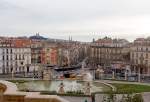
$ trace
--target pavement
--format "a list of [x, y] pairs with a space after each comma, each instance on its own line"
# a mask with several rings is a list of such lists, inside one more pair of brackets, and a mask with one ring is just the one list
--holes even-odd
[[[145, 85], [149, 85], [150, 87], [150, 83], [146, 83], [140, 82], [142, 83], [136, 82], [132, 82], [122, 81], [118, 81], [104, 80], [94, 80], [98, 82], [109, 83], [113, 83], [128, 84], [132, 84]], [[77, 97], [63, 96], [63, 98], [64, 98], [70, 102], [85, 102], [85, 99], [87, 99], [87, 102], [92, 102], [90, 97]], [[142, 94], [144, 101], [145, 102], [150, 102], [150, 92], [146, 92], [142, 93]], [[96, 95], [95, 96], [95, 102], [102, 102], [103, 98], [104, 95], [102, 94], [98, 94]]]
[[150, 92], [144, 92], [146, 93], [142, 93], [142, 95], [144, 102], [150, 102]]
[[[135, 84], [142, 85], [146, 85], [150, 86], [150, 83], [137, 82], [133, 82], [121, 81], [116, 81], [106, 80], [102, 80], [102, 82], [109, 83], [114, 83], [127, 84]], [[150, 92], [145, 92], [141, 93], [143, 98], [144, 102], [150, 102]], [[100, 101], [95, 101], [98, 102], [102, 102]]]
[[[92, 102], [91, 98], [89, 97], [79, 97], [67, 96], [60, 96], [63, 98], [69, 101], [70, 102], [85, 102], [86, 99], [87, 101], [88, 102]], [[100, 101], [95, 101], [98, 102]]]

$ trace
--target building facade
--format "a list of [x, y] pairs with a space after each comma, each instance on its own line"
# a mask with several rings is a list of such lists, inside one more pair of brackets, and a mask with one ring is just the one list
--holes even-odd
[[129, 47], [126, 45], [128, 45], [128, 41], [127, 41], [123, 39], [113, 39], [106, 37], [102, 39], [99, 39], [91, 44], [90, 49], [90, 54], [91, 52], [90, 56], [91, 64], [103, 66], [105, 68], [114, 66], [119, 68], [123, 66], [124, 65], [130, 63], [128, 62], [129, 60]]
[[41, 55], [42, 60], [41, 58], [42, 64], [54, 65], [58, 65], [58, 49], [57, 45], [53, 44], [55, 45], [48, 44], [44, 46], [42, 50], [42, 57]]
[[0, 45], [0, 73], [6, 74], [10, 73], [14, 72], [12, 73], [23, 72], [28, 72], [30, 71], [31, 59], [31, 48], [29, 47], [19, 47], [15, 46], [12, 42], [10, 42], [4, 41], [6, 42], [1, 42]]
[[147, 74], [149, 74], [150, 76], [150, 39], [148, 38], [144, 39], [146, 38], [139, 38], [135, 40], [130, 49], [130, 56], [132, 68], [132, 71], [136, 73]]

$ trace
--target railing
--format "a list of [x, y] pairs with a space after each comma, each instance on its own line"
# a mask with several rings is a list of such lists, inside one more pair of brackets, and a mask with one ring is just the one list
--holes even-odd
[[[113, 80], [124, 81], [139, 82], [143, 82], [150, 83], [150, 75], [146, 74], [142, 74], [136, 73], [132, 74], [128, 74], [124, 75], [126, 74], [117, 73], [111, 74], [113, 73], [107, 74], [101, 74], [103, 73], [96, 74], [92, 73], [93, 79], [94, 80]], [[14, 74], [12, 78], [12, 73], [6, 74], [0, 74], [0, 79], [6, 78], [9, 79], [15, 78], [13, 79], [18, 78], [31, 78], [38, 79], [42, 79], [43, 75], [42, 77], [42, 73], [40, 73], [37, 71], [33, 72], [29, 72], [27, 73], [23, 72], [15, 73]], [[61, 74], [56, 74], [59, 75]]]
[[32, 78], [37, 79], [42, 79], [42, 74], [40, 74], [40, 76], [38, 71], [33, 71], [35, 72], [27, 72], [29, 73], [25, 72], [18, 72], [13, 74], [11, 73], [6, 73], [2, 74], [1, 72], [0, 77], [0, 79], [9, 79], [22, 78], [30, 78], [34, 79]]
[[137, 82], [143, 82], [150, 83], [150, 75], [146, 74], [141, 74], [137, 73], [131, 74], [126, 74], [126, 75], [118, 73], [119, 74], [115, 74], [113, 77], [113, 74], [103, 74], [95, 75], [95, 79], [98, 80], [112, 80], [125, 81], [129, 81], [134, 82], [132, 81]]

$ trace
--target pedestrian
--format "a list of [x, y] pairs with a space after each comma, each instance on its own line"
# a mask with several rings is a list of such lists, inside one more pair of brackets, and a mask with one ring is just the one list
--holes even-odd
[[95, 95], [93, 94], [91, 94], [91, 98], [92, 102], [95, 102]]
[[88, 102], [86, 98], [84, 102]]

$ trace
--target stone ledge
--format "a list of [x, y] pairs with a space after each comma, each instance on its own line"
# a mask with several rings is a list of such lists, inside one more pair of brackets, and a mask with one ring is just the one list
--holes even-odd
[[70, 102], [66, 100], [61, 98], [62, 97], [60, 97], [56, 95], [41, 95], [40, 92], [19, 92], [17, 86], [13, 83], [7, 81], [1, 80], [0, 79], [0, 84], [2, 87], [0, 88], [6, 88], [2, 90], [5, 90], [2, 95], [2, 98], [3, 102]]

